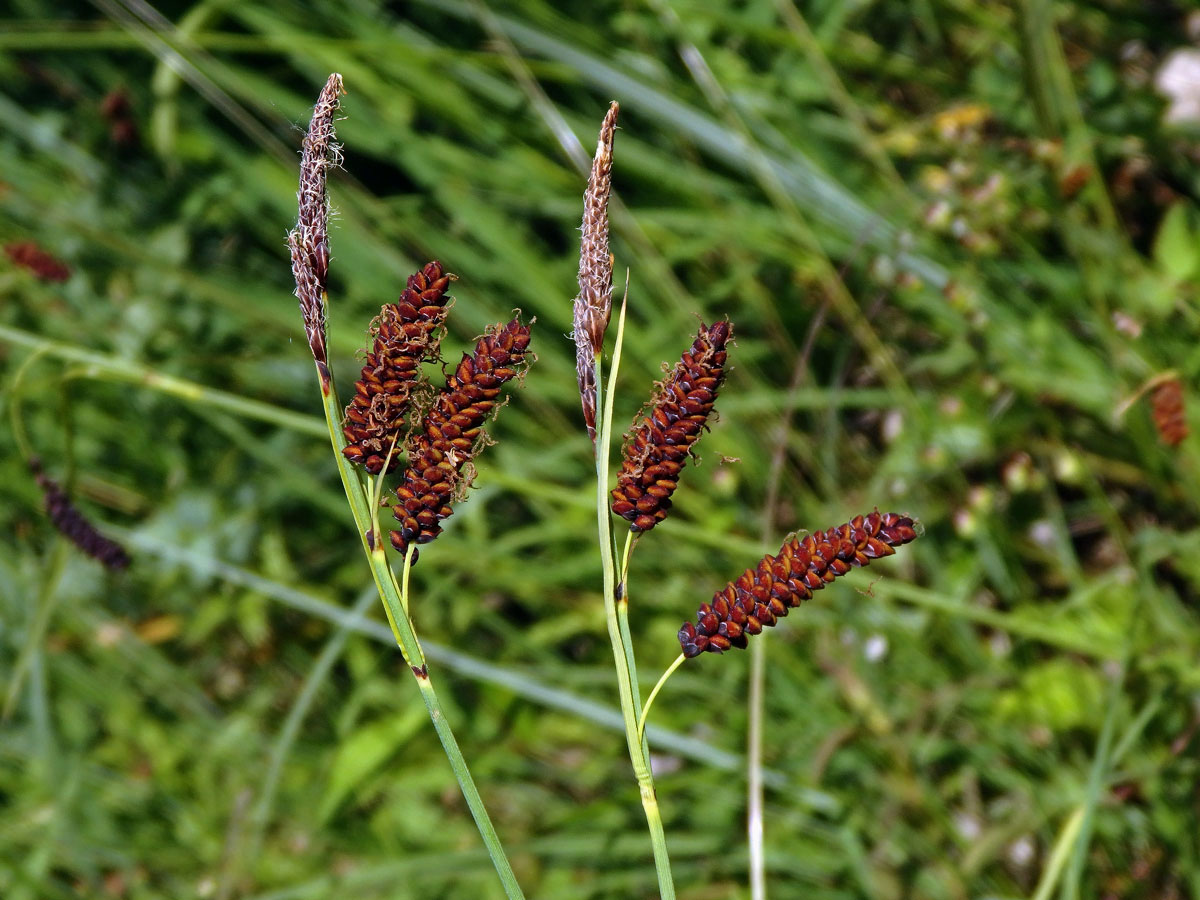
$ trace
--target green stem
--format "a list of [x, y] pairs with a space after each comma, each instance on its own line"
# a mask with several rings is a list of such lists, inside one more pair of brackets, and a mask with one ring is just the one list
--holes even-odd
[[1070, 858], [1072, 849], [1076, 842], [1082, 826], [1086, 811], [1084, 806], [1079, 806], [1073, 810], [1061, 829], [1033, 896], [1032, 900], [1049, 900]]
[[752, 643], [748, 698], [749, 715], [747, 734], [747, 829], [751, 900], [766, 900], [767, 895], [765, 874], [763, 752], [763, 732], [766, 641], [761, 639]]
[[[640, 684], [637, 674], [637, 668], [633, 650], [633, 644], [629, 621], [629, 596], [627, 575], [630, 555], [634, 539], [632, 529], [627, 535], [623, 551], [616, 594], [616, 607], [618, 626], [625, 655], [627, 668], [630, 674], [631, 683], [635, 686], [635, 700], [640, 708]], [[642, 730], [639, 726], [638, 733], [643, 755], [648, 759], [649, 755], [648, 746], [642, 737]]]
[[[281, 426], [298, 432], [316, 435], [324, 433], [317, 418], [161, 373], [151, 367], [117, 357], [89, 351], [72, 344], [51, 340], [23, 330], [0, 324], [0, 340], [16, 345], [27, 347], [55, 358], [79, 364], [84, 367], [84, 374], [90, 377], [100, 377], [145, 386], [192, 402]], [[340, 411], [335, 421], [341, 421]]]
[[12, 434], [23, 459], [27, 462], [36, 455], [28, 439], [21, 410], [21, 402], [25, 379], [35, 363], [48, 353], [43, 346], [35, 349], [20, 365], [13, 377], [9, 391], [9, 406]]
[[365, 620], [371, 604], [377, 602], [373, 592], [367, 589], [342, 621], [337, 626], [307, 674], [273, 745], [256, 804], [250, 816], [248, 837], [242, 844], [238, 865], [243, 868], [258, 859], [265, 830], [270, 819], [284, 765], [299, 735], [301, 726], [311, 709], [320, 688], [341, 655], [348, 639]]
[[55, 541], [43, 569], [45, 576], [39, 589], [32, 619], [16, 661], [12, 668], [3, 707], [0, 711], [0, 723], [6, 723], [16, 707], [26, 677], [32, 670], [38, 653], [43, 647], [43, 641], [58, 605], [61, 594], [59, 589], [68, 559], [68, 542], [61, 538]]
[[639, 718], [638, 727], [639, 739], [644, 739], [645, 728], [649, 713], [657, 696], [668, 680], [687, 658], [681, 653], [668, 667], [655, 685], [644, 704]]
[[[425, 658], [407, 613], [407, 593], [402, 594], [386, 556], [382, 531], [378, 525], [377, 511], [369, 501], [369, 487], [360, 471], [351, 464], [342, 453], [345, 443], [340, 426], [342, 410], [337, 398], [331, 373], [325, 365], [317, 364], [327, 427], [346, 495], [395, 639], [417, 683], [431, 720], [472, 815], [508, 897], [524, 899], [523, 894], [445, 715], [430, 678]], [[406, 587], [412, 555], [410, 551], [406, 558], [404, 579]]]
[[[628, 627], [626, 591], [623, 578], [618, 582], [611, 518], [608, 503], [609, 462], [612, 432], [613, 392], [605, 393], [601, 359], [595, 359], [595, 380], [598, 403], [603, 399], [603, 414], [600, 418], [596, 446], [596, 511], [603, 577], [603, 587], [606, 617], [617, 677], [621, 711], [626, 734], [628, 751], [638, 785], [651, 838], [660, 892], [661, 900], [674, 900], [675, 893], [662, 821], [649, 762], [648, 747], [638, 728], [640, 702], [633, 649]], [[614, 383], [619, 366], [626, 307], [622, 302], [613, 362]], [[627, 539], [625, 558], [626, 565], [630, 543]]]

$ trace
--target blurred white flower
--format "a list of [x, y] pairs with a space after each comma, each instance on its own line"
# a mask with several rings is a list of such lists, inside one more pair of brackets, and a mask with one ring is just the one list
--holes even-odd
[[982, 831], [982, 824], [978, 817], [966, 811], [959, 811], [954, 814], [953, 819], [954, 825], [961, 837], [968, 841], [973, 841], [978, 838]]
[[875, 663], [882, 659], [886, 654], [888, 650], [888, 642], [886, 637], [881, 634], [874, 634], [869, 637], [864, 646], [863, 651], [863, 655], [868, 662]]
[[897, 409], [890, 409], [884, 415], [881, 430], [881, 434], [885, 443], [891, 444], [899, 437], [903, 430], [904, 424], [903, 414]]
[[1040, 547], [1053, 547], [1057, 539], [1057, 533], [1053, 523], [1045, 519], [1039, 519], [1032, 523], [1028, 530], [1029, 538]]
[[1167, 56], [1155, 77], [1155, 85], [1159, 92], [1168, 98], [1169, 104], [1165, 116], [1166, 122], [1174, 124], [1186, 122], [1200, 122], [1200, 48], [1181, 48], [1173, 51]]
[[1035, 849], [1032, 839], [1028, 836], [1022, 836], [1013, 842], [1008, 849], [1008, 855], [1010, 862], [1019, 867], [1026, 867], [1032, 860], [1034, 855]]

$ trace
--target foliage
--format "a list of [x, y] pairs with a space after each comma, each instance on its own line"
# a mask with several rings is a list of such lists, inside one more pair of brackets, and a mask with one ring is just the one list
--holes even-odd
[[[432, 258], [459, 275], [446, 346], [465, 346], [490, 322], [534, 315], [537, 362], [478, 463], [478, 485], [413, 571], [413, 609], [457, 734], [522, 883], [532, 897], [643, 897], [656, 882], [615, 706], [595, 552], [590, 445], [582, 426], [570, 339], [582, 191], [597, 124], [612, 99], [622, 106], [613, 170], [613, 254], [629, 271], [629, 312], [615, 420], [625, 423], [697, 325], [728, 315], [737, 327], [717, 420], [651, 543], [634, 556], [631, 617], [647, 682], [676, 655], [679, 622], [793, 530], [824, 528], [875, 505], [918, 517], [926, 533], [898, 559], [849, 576], [768, 634], [767, 872], [773, 898], [1021, 896], [1046, 886], [1069, 897], [1200, 897], [1198, 779], [1200, 446], [1160, 442], [1144, 387], [1175, 372], [1189, 398], [1199, 376], [1200, 188], [1196, 131], [1164, 122], [1152, 74], [1194, 23], [1181, 3], [742, 2], [608, 2], [224, 3], [148, 7], [114, 1], [67, 10], [16, 0], [0, 33], [0, 244], [33, 243], [70, 267], [66, 282], [42, 281], [8, 256], [0, 258], [0, 385], [48, 473], [134, 560], [112, 575], [56, 538], [14, 434], [0, 431], [0, 668], [8, 711], [0, 732], [0, 894], [7, 898], [498, 896], [499, 887], [369, 587], [318, 409], [283, 237], [295, 218], [297, 148], [317, 90], [333, 70], [345, 76], [345, 171], [334, 175], [329, 357], [342, 385], [355, 383], [368, 322]], [[745, 655], [705, 656], [680, 670], [656, 704], [649, 739], [681, 897], [745, 895]]]

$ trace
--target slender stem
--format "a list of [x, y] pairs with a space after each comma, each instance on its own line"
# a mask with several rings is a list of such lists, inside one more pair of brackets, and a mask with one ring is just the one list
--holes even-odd
[[767, 895], [765, 873], [763, 755], [763, 735], [765, 668], [767, 641], [760, 640], [753, 643], [751, 653], [748, 700], [749, 714], [747, 734], [747, 833], [749, 857], [751, 900], [766, 900]]
[[0, 711], [0, 723], [7, 723], [18, 702], [27, 674], [32, 674], [38, 652], [43, 646], [43, 640], [58, 606], [61, 595], [59, 588], [67, 563], [69, 542], [63, 539], [55, 541], [43, 569], [45, 576], [39, 588], [32, 621], [28, 627], [24, 642], [18, 654], [16, 663], [12, 666], [3, 707]]
[[[640, 690], [631, 632], [628, 620], [628, 566], [635, 539], [632, 529], [627, 532], [623, 550], [616, 589], [613, 595], [615, 599], [618, 629], [625, 658], [625, 664], [633, 690], [636, 711], [640, 704]], [[598, 479], [602, 489], [598, 501], [606, 510], [605, 519], [611, 533], [611, 517], [607, 514], [608, 496], [607, 491], [608, 477], [607, 462], [610, 457], [612, 429], [612, 415], [616, 392], [615, 388], [622, 355], [625, 315], [627, 308], [628, 274], [626, 288], [619, 316], [609, 390], [605, 393], [600, 382], [601, 371], [598, 365], [596, 371], [598, 397], [605, 397], [603, 424], [605, 439], [603, 446], [606, 467], [603, 477]], [[640, 740], [642, 754], [645, 759], [649, 759], [648, 746]], [[609, 545], [615, 550], [615, 540], [610, 536]]]
[[[631, 682], [634, 686], [634, 700], [640, 707], [640, 689], [631, 631], [629, 624], [629, 594], [627, 576], [629, 559], [633, 543], [632, 529], [627, 535], [622, 556], [616, 595], [616, 607], [618, 626], [625, 655], [627, 668], [630, 673]], [[642, 754], [649, 760], [649, 749], [642, 736], [642, 732], [639, 727], [638, 736], [642, 746]]]
[[[626, 591], [623, 578], [619, 581], [614, 555], [614, 541], [608, 503], [609, 463], [612, 433], [613, 391], [605, 392], [601, 359], [595, 359], [595, 380], [598, 402], [603, 401], [596, 443], [596, 493], [598, 536], [601, 555], [605, 609], [617, 678], [621, 709], [630, 759], [634, 769], [651, 838], [661, 899], [674, 900], [675, 893], [662, 821], [649, 762], [648, 748], [638, 728], [639, 702], [634, 655], [628, 627]], [[622, 302], [613, 362], [614, 383], [619, 364], [626, 308]], [[626, 541], [625, 560], [627, 564], [630, 541]]]
[[[763, 749], [766, 657], [770, 639], [765, 633], [752, 643], [748, 693], [747, 764], [747, 833], [751, 900], [766, 900], [767, 890], [765, 868], [764, 783]], [[781, 480], [787, 455], [787, 442], [798, 392], [806, 377], [809, 362], [818, 334], [823, 328], [829, 301], [824, 300], [809, 326], [799, 355], [794, 364], [772, 454], [766, 488], [761, 536], [761, 552], [766, 553], [778, 510]], [[801, 19], [801, 28], [808, 29]]]
[[639, 718], [638, 727], [639, 740], [644, 738], [646, 723], [650, 710], [657, 696], [667, 681], [687, 658], [681, 653], [668, 667], [655, 685], [644, 704]]
[[[83, 349], [77, 345], [56, 341], [6, 325], [0, 325], [0, 341], [31, 348], [56, 358], [80, 364], [88, 377], [102, 377], [147, 387], [185, 400], [304, 433], [318, 435], [323, 433], [320, 420], [313, 416], [294, 412], [277, 406], [216, 389], [194, 382], [163, 374], [151, 367], [116, 357]], [[335, 421], [340, 421], [340, 411]]]
[[414, 557], [416, 552], [416, 543], [412, 541], [406, 549], [404, 565], [402, 572], [402, 578], [401, 597], [404, 610], [407, 616], [409, 608], [409, 591], [410, 575]]
[[[377, 509], [371, 504], [369, 487], [360, 471], [345, 458], [342, 452], [345, 442], [340, 426], [342, 413], [329, 369], [318, 362], [317, 367], [327, 427], [345, 492], [396, 642], [417, 683], [431, 720], [508, 898], [524, 900], [524, 896], [450, 727], [428, 673], [428, 667], [407, 612], [407, 590], [402, 594], [386, 557], [383, 536], [378, 524]], [[407, 587], [407, 569], [411, 567], [411, 553], [406, 559], [405, 583]]]
[[25, 379], [35, 363], [49, 351], [44, 347], [37, 347], [20, 365], [13, 377], [9, 391], [9, 407], [12, 435], [23, 458], [28, 461], [35, 455], [27, 436], [21, 411], [21, 402]]
[[1073, 810], [1062, 827], [1043, 871], [1032, 900], [1049, 900], [1055, 889], [1071, 856], [1071, 851], [1076, 842], [1082, 826], [1086, 812], [1085, 805], [1080, 805]]

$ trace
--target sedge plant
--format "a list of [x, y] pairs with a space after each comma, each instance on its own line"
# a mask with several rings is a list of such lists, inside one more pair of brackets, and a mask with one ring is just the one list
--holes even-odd
[[[417, 546], [435, 540], [455, 501], [461, 499], [472, 478], [471, 460], [486, 441], [482, 426], [496, 408], [501, 385], [517, 376], [524, 366], [531, 331], [518, 319], [489, 329], [449, 375], [442, 390], [431, 390], [422, 377], [421, 365], [437, 359], [449, 305], [446, 293], [452, 277], [434, 260], [412, 275], [396, 303], [385, 306], [370, 327], [371, 342], [352, 402], [342, 409], [327, 356], [326, 330], [329, 253], [327, 173], [341, 162], [333, 128], [343, 90], [341, 75], [332, 74], [320, 94], [302, 147], [297, 224], [288, 237], [295, 283], [309, 348], [314, 360], [328, 432], [347, 499], [393, 635], [414, 678], [451, 767], [509, 899], [524, 896], [439, 701], [410, 611], [408, 574], [417, 557]], [[407, 462], [399, 485], [385, 497], [383, 478], [398, 466], [403, 455]], [[378, 513], [385, 502], [400, 524], [385, 540]], [[403, 566], [399, 580], [385, 553], [389, 543], [402, 554]]]
[[[624, 439], [616, 485], [609, 489], [609, 464], [613, 442], [613, 402], [620, 361], [628, 288], [620, 310], [610, 370], [604, 373], [604, 341], [611, 314], [613, 257], [609, 248], [608, 202], [611, 190], [614, 143], [618, 105], [612, 103], [603, 121], [584, 199], [579, 273], [573, 333], [577, 354], [577, 375], [584, 420], [595, 453], [597, 526], [606, 613], [628, 749], [651, 838], [661, 898], [674, 898], [675, 889], [645, 731], [647, 715], [668, 678], [689, 659], [748, 647], [748, 639], [771, 626], [840, 575], [891, 554], [917, 536], [916, 523], [906, 515], [874, 512], [857, 516], [841, 526], [787, 539], [777, 554], [766, 556], [699, 606], [695, 622], [685, 622], [677, 633], [681, 651], [642, 702], [630, 618], [629, 560], [636, 543], [667, 517], [681, 475], [706, 429], [726, 374], [727, 351], [734, 329], [728, 319], [701, 325], [693, 342], [654, 391]], [[619, 555], [613, 517], [627, 521], [628, 527]]]
[[[384, 306], [368, 328], [369, 345], [352, 400], [341, 407], [327, 356], [328, 170], [341, 164], [333, 128], [342, 92], [342, 79], [334, 73], [321, 91], [302, 150], [297, 224], [288, 239], [307, 342], [314, 361], [328, 432], [349, 505], [395, 640], [408, 666], [508, 897], [523, 894], [442, 709], [417, 633], [409, 595], [409, 575], [420, 546], [434, 541], [474, 478], [473, 459], [488, 441], [483, 426], [499, 407], [502, 385], [522, 375], [529, 362], [530, 327], [518, 318], [488, 328], [437, 389], [425, 378], [424, 364], [440, 361], [453, 276], [434, 260], [412, 274], [396, 302]], [[635, 658], [628, 583], [629, 560], [636, 543], [667, 517], [681, 475], [706, 429], [723, 382], [733, 325], [725, 319], [703, 326], [639, 414], [623, 443], [615, 487], [609, 487], [614, 401], [626, 307], [623, 299], [609, 371], [604, 371], [605, 340], [611, 317], [613, 288], [608, 215], [618, 104], [612, 103], [604, 119], [585, 194], [577, 297], [573, 307], [578, 383], [585, 425], [594, 450], [596, 512], [605, 608], [628, 751], [650, 833], [660, 894], [669, 900], [675, 891], [645, 730], [647, 714], [669, 676], [690, 659], [738, 648], [839, 576], [888, 554], [917, 536], [913, 519], [892, 513], [860, 515], [841, 526], [787, 540], [781, 548], [717, 592], [678, 633], [681, 652], [643, 702]], [[387, 508], [398, 523], [384, 539], [379, 510]], [[385, 555], [389, 543], [403, 560], [399, 578]], [[619, 553], [615, 523], [623, 520], [629, 524]]]

